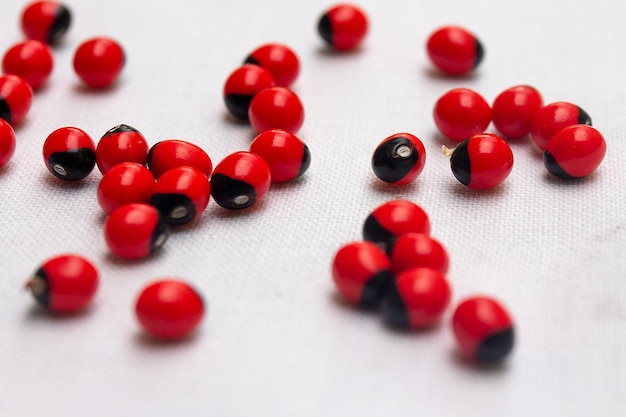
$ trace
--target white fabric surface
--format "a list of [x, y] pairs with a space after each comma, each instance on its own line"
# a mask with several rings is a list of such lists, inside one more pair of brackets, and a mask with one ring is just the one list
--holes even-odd
[[[626, 278], [626, 192], [623, 162], [626, 158], [625, 3], [618, 1], [387, 1], [361, 0], [372, 26], [365, 44], [356, 54], [328, 54], [315, 30], [317, 19], [330, 2], [276, 0], [239, 2], [83, 0], [69, 2], [75, 21], [63, 44], [55, 49], [56, 66], [47, 86], [38, 92], [28, 118], [17, 128], [18, 148], [10, 165], [0, 171], [2, 276], [0, 288], [0, 416], [625, 416]], [[306, 107], [306, 121], [299, 135], [311, 147], [312, 167], [300, 182], [273, 187], [259, 208], [230, 214], [212, 202], [198, 224], [175, 231], [159, 256], [138, 262], [122, 262], [108, 253], [101, 231], [104, 218], [95, 199], [99, 171], [77, 184], [61, 184], [48, 174], [41, 157], [42, 142], [53, 129], [68, 125], [82, 128], [97, 139], [114, 124], [127, 123], [142, 131], [151, 145], [166, 138], [181, 138], [200, 144], [216, 163], [228, 153], [247, 148], [254, 135], [250, 127], [229, 120], [221, 97], [225, 78], [255, 46], [272, 40], [289, 44], [299, 55], [303, 69], [294, 87]], [[361, 224], [371, 209], [392, 198], [408, 198], [423, 206], [431, 216], [432, 234], [446, 245], [451, 257], [452, 306], [468, 294], [487, 293], [497, 297], [513, 312], [517, 327], [516, 351], [501, 368], [486, 370], [469, 366], [457, 356], [447, 314], [441, 325], [431, 331], [399, 333], [384, 328], [378, 315], [361, 313], [340, 302], [330, 278], [330, 261], [341, 244], [360, 238]], [[491, 102], [502, 89], [525, 82], [540, 89], [546, 102], [569, 100], [586, 109], [608, 142], [607, 156], [599, 170], [587, 180], [566, 183], [548, 176], [539, 153], [528, 140], [512, 143], [516, 166], [505, 184], [492, 191], [477, 192], [464, 188], [452, 177], [430, 114], [440, 94], [459, 85], [477, 90]], [[165, 275], [179, 277], [193, 283], [208, 300], [209, 312], [196, 336], [180, 344], [156, 344], [143, 336], [131, 312], [140, 287]], [[101, 285], [93, 306], [84, 315], [52, 317], [39, 309], [21, 286], [44, 259], [62, 252], [78, 252], [94, 261], [101, 273]], [[432, 30], [450, 22], [473, 30], [485, 45], [485, 61], [471, 78], [450, 79], [433, 72], [423, 46]], [[401, 188], [380, 185], [371, 172], [370, 159], [375, 146], [385, 137], [404, 130], [421, 137], [428, 153], [425, 170], [415, 184]], [[119, 83], [109, 91], [95, 92], [82, 88], [71, 68], [72, 53], [82, 40], [95, 35], [109, 35], [122, 42], [129, 60]], [[23, 1], [5, 3], [0, 14], [0, 50], [22, 39], [17, 22]]]

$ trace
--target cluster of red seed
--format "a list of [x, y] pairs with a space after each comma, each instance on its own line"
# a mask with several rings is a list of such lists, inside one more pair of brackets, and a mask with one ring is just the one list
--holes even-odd
[[[52, 132], [43, 144], [43, 159], [50, 173], [62, 181], [79, 181], [90, 175], [96, 165], [103, 176], [98, 186], [97, 194], [99, 205], [108, 216], [104, 224], [104, 238], [111, 252], [117, 256], [127, 259], [145, 258], [164, 245], [172, 227], [192, 223], [203, 214], [212, 195], [214, 202], [227, 209], [239, 210], [251, 207], [265, 196], [272, 182], [290, 181], [304, 174], [310, 165], [310, 153], [307, 147], [295, 134], [305, 120], [303, 106], [296, 94], [286, 88], [294, 82], [299, 72], [299, 61], [294, 52], [284, 45], [270, 44], [258, 48], [245, 59], [245, 64], [233, 73], [226, 82], [224, 98], [228, 110], [237, 117], [246, 116], [259, 134], [251, 143], [249, 151], [236, 152], [227, 156], [214, 167], [209, 155], [198, 146], [185, 140], [171, 139], [158, 142], [150, 148], [140, 131], [125, 124], [117, 125], [106, 132], [96, 144], [87, 132], [77, 127], [62, 127]], [[186, 335], [198, 324], [204, 312], [204, 303], [193, 302], [194, 308], [187, 308], [190, 300], [202, 299], [188, 284], [178, 280], [167, 279], [153, 283], [143, 290], [137, 301], [135, 312], [140, 322], [149, 333], [161, 338], [178, 338]], [[94, 296], [97, 286], [97, 275], [92, 264], [81, 256], [70, 254], [53, 258], [45, 262], [40, 270], [50, 270], [30, 280], [28, 285], [38, 301], [52, 311], [70, 312], [84, 308]], [[124, 59], [101, 46], [97, 50], [106, 52], [104, 59], [86, 58], [82, 45], [75, 54], [75, 69], [88, 86], [98, 88], [109, 85], [120, 73], [110, 66], [111, 61], [123, 63]], [[76, 62], [89, 62], [88, 69], [79, 70]], [[164, 296], [169, 290], [180, 297]], [[24, 63], [33, 64], [26, 56]], [[259, 85], [272, 88], [258, 89]]]
[[[556, 102], [543, 106], [543, 99], [535, 88], [524, 84], [508, 88], [498, 95], [491, 106], [479, 93], [467, 88], [455, 88], [442, 95], [435, 104], [433, 114], [435, 125], [446, 138], [458, 143], [454, 149], [443, 146], [444, 154], [450, 157], [451, 170], [459, 182], [473, 189], [489, 189], [501, 184], [509, 175], [512, 170], [514, 161], [513, 153], [507, 141], [520, 139], [530, 135], [535, 143], [544, 153], [544, 164], [549, 173], [564, 179], [582, 178], [590, 174], [601, 164], [606, 152], [606, 144], [602, 134], [591, 126], [591, 120], [587, 113], [576, 105], [566, 102]], [[423, 144], [417, 137], [407, 133], [391, 135], [378, 145], [372, 158], [372, 167], [376, 176], [385, 182], [397, 185], [407, 184], [416, 179], [424, 167], [426, 154]], [[500, 135], [485, 132], [492, 121]]]
[[[66, 181], [78, 181], [88, 176], [96, 165], [104, 176], [98, 188], [98, 200], [103, 210], [110, 215], [105, 224], [105, 237], [113, 253], [126, 258], [135, 258], [146, 256], [165, 241], [167, 226], [161, 218], [180, 220], [182, 211], [193, 211], [192, 219], [204, 209], [208, 200], [208, 176], [212, 167], [207, 155], [194, 145], [180, 141], [163, 152], [168, 147], [163, 142], [149, 152], [147, 143], [139, 131], [127, 125], [119, 125], [106, 132], [97, 145], [84, 130], [74, 127], [62, 127], [51, 133], [43, 144], [43, 157], [48, 170], [59, 179]], [[6, 164], [13, 154], [15, 147], [15, 133], [11, 125], [19, 123], [27, 114], [33, 98], [33, 90], [39, 89], [51, 75], [54, 63], [50, 46], [57, 44], [70, 27], [71, 15], [68, 7], [53, 1], [37, 1], [27, 5], [23, 11], [21, 21], [22, 28], [28, 39], [13, 46], [5, 53], [2, 63], [3, 74], [0, 79], [0, 165]], [[84, 309], [93, 300], [99, 284], [99, 273], [93, 263], [78, 254], [60, 254], [44, 261], [27, 284], [35, 299], [50, 312], [73, 313]], [[135, 308], [137, 319], [151, 335], [167, 339], [183, 337], [192, 331], [202, 319], [205, 308], [201, 296], [186, 283], [177, 279], [166, 278], [154, 281], [140, 291]], [[76, 49], [73, 62], [74, 71], [88, 88], [104, 88], [113, 84], [119, 76], [125, 61], [124, 51], [116, 41], [104, 36], [86, 40]], [[188, 157], [205, 169], [202, 173], [195, 167], [179, 166], [173, 170], [173, 154], [183, 159]], [[158, 210], [166, 210], [176, 203], [185, 207], [173, 213], [161, 214]], [[151, 171], [144, 166], [152, 160]], [[183, 196], [176, 201], [177, 191]]]
[[[341, 247], [332, 261], [332, 276], [337, 289], [349, 301], [363, 308], [375, 308], [379, 306], [386, 323], [394, 327], [420, 329], [434, 326], [440, 321], [450, 302], [451, 296], [451, 287], [446, 275], [449, 265], [448, 253], [439, 241], [430, 236], [430, 221], [425, 211], [418, 205], [407, 200], [394, 200], [383, 204], [370, 213], [363, 225], [363, 240], [349, 243]], [[495, 299], [484, 296], [474, 296], [464, 300], [456, 307], [452, 320], [453, 330], [461, 351], [469, 357], [483, 363], [498, 362], [509, 354], [513, 346], [513, 325], [509, 314]]]

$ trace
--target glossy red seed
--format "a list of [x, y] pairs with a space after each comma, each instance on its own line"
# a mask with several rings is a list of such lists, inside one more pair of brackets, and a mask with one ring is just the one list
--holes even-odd
[[437, 68], [445, 73], [452, 75], [464, 75], [470, 72], [474, 69], [482, 62], [484, 55], [484, 50], [482, 44], [471, 32], [464, 28], [457, 26], [445, 26], [434, 31], [429, 37], [426, 46], [427, 52], [430, 59]]
[[169, 139], [157, 143], [151, 147], [148, 153], [147, 162], [149, 168], [157, 179], [164, 173], [169, 170], [181, 166], [191, 166], [198, 169], [204, 173], [207, 177], [211, 175], [213, 167], [211, 159], [207, 153], [197, 145], [187, 141], [175, 139]]
[[50, 44], [56, 43], [60, 41], [68, 30], [71, 23], [71, 14], [67, 6], [55, 1], [34, 1], [26, 6], [23, 10], [20, 23], [23, 31], [28, 38]]
[[187, 283], [177, 279], [167, 278], [152, 282], [141, 290], [135, 304], [135, 314], [139, 322], [145, 331], [154, 337], [167, 340], [180, 339], [188, 335], [196, 329], [202, 320], [205, 312], [204, 302], [200, 294]]
[[271, 182], [270, 166], [258, 155], [250, 152], [239, 151], [227, 156], [216, 166], [211, 178], [211, 195], [218, 204], [227, 209], [236, 210], [248, 208], [262, 200], [269, 189]]
[[87, 177], [92, 172], [96, 162], [95, 145], [90, 136], [84, 130], [74, 127], [62, 127], [52, 132], [46, 139], [43, 146], [43, 158], [47, 168], [51, 174], [60, 179], [67, 181], [77, 181]]
[[171, 225], [180, 225], [189, 223], [199, 218], [205, 210], [208, 204], [211, 192], [211, 187], [208, 179], [204, 173], [194, 167], [184, 166], [171, 169], [160, 176], [156, 183], [150, 203], [157, 208], [164, 218], [167, 223]]
[[38, 302], [47, 309], [54, 312], [69, 313], [84, 309], [92, 300], [96, 292], [99, 280], [98, 272], [91, 262], [81, 256], [73, 254], [62, 254], [46, 260], [38, 269], [26, 285]]
[[376, 244], [369, 242], [351, 242], [341, 247], [336, 253], [332, 263], [332, 278], [337, 289], [347, 300], [363, 307], [373, 307], [380, 302], [393, 278], [391, 271], [391, 264], [387, 256]]
[[125, 162], [134, 162], [142, 165], [146, 165], [149, 147], [147, 142], [143, 135], [136, 129], [125, 124], [120, 124], [110, 129], [102, 136], [98, 142], [96, 150], [96, 162], [99, 169], [102, 174], [106, 174], [111, 168], [120, 163]]
[[506, 141], [494, 134], [482, 133], [470, 137], [451, 150], [444, 147], [444, 153], [451, 153], [450, 162], [452, 172], [459, 182], [471, 188], [478, 189], [485, 189], [492, 188], [502, 183], [509, 175], [513, 168], [514, 160], [512, 150]]
[[277, 86], [287, 87], [291, 86], [298, 77], [300, 70], [300, 65], [299, 60], [295, 52], [286, 45], [277, 43], [271, 43], [260, 46], [251, 52], [245, 60], [245, 64], [252, 64], [257, 65], [269, 71]]
[[52, 53], [47, 45], [39, 41], [33, 40], [27, 40], [14, 45], [3, 55], [2, 67], [4, 74], [11, 74], [19, 76], [28, 82], [32, 89], [37, 89], [47, 81], [52, 72], [54, 64]]
[[290, 132], [279, 129], [265, 130], [253, 140], [250, 146], [250, 152], [257, 154], [265, 160], [270, 168], [271, 178], [272, 182], [283, 182], [292, 180], [302, 175], [308, 170], [311, 160], [310, 152], [306, 144], [296, 136]]
[[15, 133], [13, 129], [9, 123], [2, 119], [0, 119], [0, 168], [4, 166], [9, 162], [13, 155], [16, 147], [16, 138]]
[[117, 41], [106, 37], [97, 37], [88, 40], [82, 43], [75, 52], [73, 60], [73, 66], [76, 73], [83, 82], [90, 87], [95, 88], [104, 88], [110, 86], [119, 76], [125, 64], [125, 55], [123, 49]]
[[592, 125], [592, 121], [589, 115], [583, 109], [576, 105], [568, 102], [553, 102], [539, 109], [533, 119], [531, 126], [531, 136], [534, 142], [540, 149], [545, 150], [553, 136], [566, 127], [577, 124]]
[[580, 178], [589, 175], [596, 170], [603, 160], [606, 153], [606, 142], [602, 134], [596, 129], [587, 125], [573, 125], [565, 128], [560, 131], [550, 140], [544, 153], [544, 162], [547, 169], [550, 173], [558, 177], [566, 179]]
[[441, 133], [453, 141], [460, 142], [475, 134], [484, 132], [491, 120], [491, 109], [488, 103], [481, 95], [474, 91], [466, 88], [458, 88], [449, 91], [440, 97], [434, 106], [433, 115], [435, 124]]
[[223, 96], [226, 107], [231, 114], [236, 117], [243, 120], [248, 120], [248, 114], [251, 101], [256, 94], [266, 88], [272, 87], [276, 84], [271, 73], [266, 69], [256, 65], [246, 64], [232, 71], [226, 81], [223, 90]]
[[437, 240], [426, 234], [418, 233], [406, 233], [397, 238], [390, 249], [390, 257], [393, 267], [394, 272], [397, 274], [408, 269], [421, 267], [433, 269], [443, 274], [447, 273], [449, 264], [449, 260], [447, 252], [443, 245]]
[[525, 136], [530, 133], [532, 122], [539, 109], [542, 107], [542, 98], [538, 90], [530, 86], [523, 85], [508, 88], [497, 96], [492, 107], [492, 117], [494, 125], [503, 136], [512, 139], [517, 139]]
[[452, 325], [455, 338], [460, 351], [467, 357], [482, 363], [492, 363], [500, 361], [511, 353], [514, 342], [514, 335], [513, 324], [510, 314], [497, 300], [487, 296], [473, 296], [465, 299], [455, 309], [452, 319]]
[[155, 207], [145, 204], [134, 203], [122, 206], [114, 210], [105, 221], [104, 228], [104, 235], [106, 243], [113, 254], [126, 259], [137, 259], [147, 257], [164, 244], [168, 236], [168, 227], [160, 217], [159, 213]]
[[451, 288], [444, 274], [429, 268], [412, 268], [404, 271], [397, 275], [395, 280], [382, 304], [382, 313], [386, 322], [394, 327], [405, 328], [423, 328], [435, 325], [441, 318], [450, 301], [451, 295]]
[[421, 173], [425, 165], [426, 159], [426, 151], [424, 146], [420, 139], [413, 135], [408, 133], [397, 133], [386, 138], [377, 146], [372, 157], [372, 169], [375, 175], [382, 181], [396, 185], [404, 185], [413, 182]]
[[103, 211], [107, 214], [109, 214], [119, 207], [132, 203], [149, 203], [152, 196], [155, 184], [154, 178], [151, 172], [144, 166], [134, 162], [123, 162], [110, 169], [102, 178], [98, 186], [97, 193], [98, 202]]
[[348, 4], [338, 4], [327, 9], [319, 20], [317, 29], [319, 34], [328, 45], [334, 49], [340, 51], [345, 51], [353, 49], [359, 45], [365, 37], [368, 31], [368, 20], [366, 15], [363, 10], [354, 5]]
[[13, 126], [19, 124], [26, 116], [31, 107], [33, 96], [33, 91], [27, 81], [16, 75], [5, 74], [0, 76], [0, 118], [8, 122]]
[[304, 107], [299, 97], [292, 91], [283, 87], [271, 87], [263, 90], [256, 94], [251, 101], [249, 111], [249, 119], [252, 126], [258, 133], [271, 129], [281, 129], [289, 131], [295, 134], [301, 127], [304, 121]]
[[376, 208], [369, 214], [364, 223], [362, 232], [364, 240], [376, 243], [385, 249], [392, 243], [394, 239], [406, 233], [412, 232], [430, 234], [430, 222], [427, 213], [418, 205], [408, 200], [392, 200], [382, 204]]

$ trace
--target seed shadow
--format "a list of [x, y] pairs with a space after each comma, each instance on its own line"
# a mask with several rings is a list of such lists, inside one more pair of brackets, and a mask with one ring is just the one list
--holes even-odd
[[473, 360], [463, 355], [458, 349], [455, 348], [450, 350], [449, 355], [452, 361], [461, 368], [473, 372], [477, 372], [488, 375], [503, 375], [510, 367], [508, 362], [506, 359], [492, 364], [484, 364]]
[[179, 339], [161, 339], [151, 335], [139, 329], [133, 336], [134, 343], [141, 348], [146, 349], [169, 349], [180, 348], [184, 346], [188, 346], [196, 342], [199, 338], [200, 331], [195, 331]]

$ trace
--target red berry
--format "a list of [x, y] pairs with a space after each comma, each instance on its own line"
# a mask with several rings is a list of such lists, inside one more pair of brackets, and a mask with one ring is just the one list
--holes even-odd
[[54, 1], [35, 1], [26, 6], [22, 13], [21, 22], [22, 29], [26, 36], [31, 39], [50, 44], [56, 43], [62, 38], [69, 28], [71, 21], [71, 15], [69, 9], [64, 5]]
[[275, 83], [271, 73], [266, 69], [259, 66], [246, 64], [238, 68], [229, 75], [224, 86], [223, 93], [225, 104], [229, 112], [234, 116], [243, 120], [248, 120], [248, 113], [251, 102], [255, 94], [266, 88], [273, 87]]
[[566, 127], [559, 132], [550, 140], [544, 153], [544, 163], [548, 171], [555, 176], [565, 179], [581, 178], [591, 174], [601, 164], [606, 152], [606, 143], [604, 138], [600, 132], [593, 127], [584, 125], [574, 125]]
[[115, 40], [104, 37], [96, 37], [88, 40], [82, 43], [75, 52], [73, 60], [73, 66], [76, 73], [82, 81], [90, 87], [95, 88], [102, 88], [107, 87], [113, 83], [119, 76], [125, 63], [125, 55], [121, 46]]
[[485, 99], [480, 95], [472, 90], [464, 88], [458, 88], [449, 91], [439, 98], [435, 105], [433, 113], [434, 120], [437, 127], [443, 135], [454, 141], [460, 142], [475, 134], [484, 132], [491, 120], [491, 108]]
[[475, 189], [487, 189], [497, 186], [507, 178], [513, 167], [514, 159], [510, 146], [501, 138], [495, 134], [483, 133], [474, 135], [461, 143], [455, 148], [451, 150], [444, 146], [444, 154], [451, 156], [450, 163], [453, 174], [462, 184]]
[[279, 129], [272, 129], [260, 133], [252, 142], [250, 146], [250, 152], [257, 154], [261, 157], [268, 163], [270, 170], [272, 182], [283, 182], [292, 180], [304, 174], [310, 166], [311, 158], [309, 149], [305, 143], [293, 134], [287, 131]]
[[391, 244], [393, 240], [403, 234], [412, 232], [430, 234], [430, 221], [425, 211], [419, 205], [407, 200], [391, 200], [379, 206], [370, 213], [363, 225], [363, 236], [364, 240], [376, 243], [384, 248]]
[[99, 169], [102, 174], [106, 174], [111, 168], [120, 163], [125, 162], [134, 162], [143, 165], [147, 163], [148, 144], [143, 135], [136, 129], [125, 124], [120, 124], [110, 129], [102, 136], [97, 145], [96, 152], [96, 162]]
[[283, 87], [273, 87], [262, 90], [254, 96], [250, 104], [249, 113], [249, 119], [252, 126], [258, 133], [271, 129], [283, 129], [296, 134], [304, 122], [304, 109], [301, 101], [297, 95], [290, 90]]
[[201, 216], [208, 204], [211, 192], [211, 187], [208, 179], [204, 173], [195, 168], [187, 166], [182, 166], [171, 169], [160, 176], [156, 183], [150, 203], [157, 208], [164, 218], [167, 223], [171, 225], [180, 225], [192, 222]]
[[428, 268], [413, 268], [404, 271], [396, 276], [394, 283], [390, 288], [382, 304], [382, 313], [386, 322], [392, 326], [400, 328], [422, 328], [432, 326], [438, 322], [450, 302], [451, 292], [450, 286], [445, 276], [438, 271]]
[[591, 126], [592, 122], [590, 116], [581, 108], [569, 102], [553, 102], [539, 109], [533, 119], [531, 126], [531, 136], [536, 145], [541, 149], [545, 150], [553, 136], [566, 127], [577, 124], [583, 124]]
[[168, 340], [180, 339], [190, 334], [200, 323], [204, 315], [205, 310], [204, 301], [198, 292], [185, 282], [175, 279], [167, 278], [150, 283], [140, 293], [135, 306], [135, 314], [139, 322], [146, 332], [157, 338]]
[[499, 302], [490, 297], [482, 296], [475, 296], [463, 300], [457, 307], [452, 318], [453, 332], [461, 352], [466, 356], [480, 363], [494, 363], [500, 361], [512, 351], [514, 340], [514, 331], [512, 319], [509, 314]]
[[372, 159], [372, 169], [375, 175], [380, 179], [385, 182], [397, 185], [402, 185], [410, 183], [416, 179], [423, 170], [426, 160], [426, 151], [423, 144], [420, 139], [413, 135], [408, 133], [397, 133], [386, 138], [378, 145], [374, 152]]
[[211, 178], [211, 194], [215, 201], [222, 207], [233, 210], [245, 209], [262, 200], [269, 189], [271, 182], [270, 168], [266, 162], [257, 154], [241, 151], [228, 155], [216, 166]]
[[165, 242], [169, 233], [167, 225], [161, 218], [156, 208], [150, 205], [137, 203], [122, 206], [114, 210], [106, 220], [104, 226], [104, 236], [109, 249], [117, 256], [128, 259], [137, 259], [146, 257], [162, 246]]
[[525, 85], [521, 85], [508, 88], [497, 96], [492, 107], [492, 117], [494, 125], [502, 135], [508, 138], [515, 139], [520, 138], [530, 133], [531, 125], [535, 116], [542, 105], [542, 98], [539, 92], [535, 88]]
[[16, 145], [16, 138], [15, 133], [13, 129], [9, 123], [2, 119], [0, 119], [0, 168], [6, 165], [12, 157], [14, 153]]
[[482, 62], [484, 55], [484, 50], [480, 41], [470, 32], [462, 27], [454, 26], [446, 26], [438, 29], [430, 35], [426, 47], [428, 55], [435, 66], [442, 71], [448, 74], [455, 75], [464, 75], [470, 72], [474, 69]]
[[98, 271], [88, 260], [81, 256], [72, 254], [62, 254], [46, 260], [35, 273], [26, 285], [38, 302], [50, 311], [66, 313], [74, 312], [84, 308], [92, 301], [98, 286]]
[[300, 65], [299, 60], [295, 52], [286, 45], [275, 43], [271, 43], [260, 46], [250, 53], [243, 63], [257, 65], [264, 68], [269, 71], [278, 86], [289, 87], [296, 79], [300, 70]]
[[449, 264], [449, 258], [446, 250], [440, 242], [426, 234], [420, 233], [406, 233], [397, 238], [391, 247], [389, 253], [394, 272], [397, 274], [408, 269], [421, 267], [433, 269], [443, 274], [447, 272]]
[[98, 186], [97, 195], [98, 201], [100, 206], [105, 213], [109, 214], [119, 207], [132, 203], [149, 203], [152, 196], [155, 183], [152, 173], [144, 166], [134, 162], [124, 162], [114, 166], [103, 176]]
[[47, 45], [39, 41], [33, 40], [26, 40], [11, 47], [5, 54], [2, 61], [2, 69], [5, 74], [11, 74], [19, 76], [28, 82], [32, 89], [37, 89], [46, 82], [52, 72], [54, 63], [52, 53]]
[[367, 308], [375, 306], [380, 302], [393, 278], [391, 271], [391, 264], [387, 256], [376, 244], [369, 242], [352, 242], [341, 247], [335, 256], [332, 265], [332, 276], [335, 284], [340, 293], [351, 302]]
[[364, 12], [356, 6], [348, 4], [338, 4], [328, 9], [321, 17], [318, 23], [318, 32], [325, 42], [333, 48], [339, 51], [344, 51], [352, 49], [359, 45], [366, 36], [368, 29], [368, 19]]
[[157, 143], [150, 148], [147, 158], [147, 163], [155, 178], [159, 178], [162, 174], [171, 169], [181, 166], [191, 166], [198, 169], [204, 173], [207, 177], [210, 176], [213, 168], [211, 159], [207, 153], [198, 146], [190, 142], [182, 140], [168, 139]]
[[5, 120], [13, 126], [17, 124], [26, 117], [32, 103], [33, 91], [27, 81], [20, 77], [15, 75], [6, 74], [0, 76], [0, 118]]
[[68, 181], [75, 181], [80, 180], [88, 176], [92, 171], [96, 163], [95, 144], [89, 135], [84, 131], [75, 127], [63, 127], [52, 132], [46, 139], [43, 146], [43, 158], [49, 171], [57, 178]]

